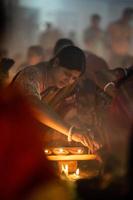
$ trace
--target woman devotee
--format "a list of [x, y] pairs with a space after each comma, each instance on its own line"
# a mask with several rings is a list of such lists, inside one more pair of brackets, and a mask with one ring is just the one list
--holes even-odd
[[[73, 46], [68, 46], [59, 51], [55, 57], [48, 62], [43, 62], [38, 64], [31, 67], [26, 68], [17, 74], [13, 81], [13, 87], [18, 87], [19, 86], [25, 95], [28, 96], [32, 104], [33, 109], [36, 111], [36, 118], [43, 124], [67, 136], [68, 141], [74, 141], [79, 142], [88, 147], [93, 151], [94, 149], [96, 150], [99, 146], [86, 131], [77, 128], [69, 125], [60, 118], [54, 111], [53, 107], [49, 103], [50, 99], [47, 98], [48, 93], [50, 92], [52, 96], [56, 95], [56, 91], [57, 91], [70, 85], [77, 81], [84, 72], [85, 70], [85, 56], [82, 50], [77, 47]], [[43, 102], [42, 99], [42, 94], [43, 96]]]

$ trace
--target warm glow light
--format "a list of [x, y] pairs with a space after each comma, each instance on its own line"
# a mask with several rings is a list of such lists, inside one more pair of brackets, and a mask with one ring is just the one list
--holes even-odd
[[79, 176], [79, 168], [77, 169], [75, 174], [78, 176]]
[[45, 153], [48, 153], [49, 152], [47, 148], [45, 151]]
[[65, 169], [67, 176], [68, 174], [68, 165], [65, 165]]
[[78, 149], [78, 153], [81, 153], [81, 149]]
[[62, 173], [63, 171], [65, 175], [68, 176], [68, 165], [64, 165], [66, 166], [62, 165], [61, 169], [62, 167]]
[[63, 149], [61, 147], [59, 150], [60, 153], [63, 153]]

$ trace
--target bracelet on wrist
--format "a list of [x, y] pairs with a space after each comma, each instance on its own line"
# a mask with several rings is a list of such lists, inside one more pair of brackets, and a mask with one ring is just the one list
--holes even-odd
[[114, 88], [115, 84], [114, 82], [110, 82], [105, 85], [103, 90], [104, 90], [105, 93], [107, 89], [107, 88], [112, 85]]

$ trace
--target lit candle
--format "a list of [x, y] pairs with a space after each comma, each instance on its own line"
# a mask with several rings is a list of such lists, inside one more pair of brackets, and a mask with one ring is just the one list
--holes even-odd
[[79, 177], [79, 168], [78, 168], [75, 173], [77, 177], [78, 175]]
[[67, 177], [68, 175], [68, 171], [69, 173], [68, 169], [68, 165], [65, 165], [65, 171]]
[[82, 150], [80, 149], [78, 149], [77, 153], [80, 154], [82, 153]]
[[63, 153], [63, 149], [61, 147], [59, 150], [60, 153]]
[[66, 150], [67, 149], [62, 148], [54, 148], [53, 150], [54, 154], [59, 155], [66, 155], [70, 153]]
[[68, 165], [64, 165], [66, 166], [62, 165], [62, 173], [64, 173], [67, 177], [68, 175]]
[[46, 155], [48, 153], [48, 149], [46, 149], [45, 151]]
[[51, 151], [47, 149], [44, 150], [44, 151], [46, 155], [52, 154], [51, 153]]
[[77, 147], [73, 147], [69, 149], [69, 152], [74, 155], [80, 155], [84, 153], [84, 149], [82, 148]]
[[80, 179], [79, 173], [79, 169], [80, 168], [76, 169], [75, 173], [71, 174], [70, 174], [67, 176], [68, 180], [72, 181], [76, 181], [76, 180]]

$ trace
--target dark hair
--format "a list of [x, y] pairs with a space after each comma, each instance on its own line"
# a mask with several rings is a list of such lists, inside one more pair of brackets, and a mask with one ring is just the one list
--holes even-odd
[[116, 85], [117, 87], [121, 87], [121, 85], [128, 83], [129, 80], [133, 80], [133, 71], [132, 67], [128, 69], [127, 72], [127, 76], [124, 76], [123, 79], [120, 80]]
[[92, 20], [101, 20], [101, 19], [100, 15], [96, 14], [93, 14], [91, 17]]
[[85, 71], [86, 65], [85, 59], [85, 55], [83, 51], [79, 48], [75, 46], [67, 46], [60, 50], [50, 62], [53, 63], [58, 57], [59, 61], [59, 65], [65, 68], [72, 70], [77, 70], [81, 72], [82, 75]]
[[74, 45], [73, 41], [67, 38], [62, 38], [58, 40], [57, 41], [54, 48], [53, 53], [55, 55], [63, 48], [67, 46], [73, 45], [74, 47]]
[[8, 18], [6, 10], [7, 9], [5, 3], [5, 2], [6, 1], [2, 0], [0, 2], [0, 18], [1, 16], [0, 25], [0, 46], [1, 48], [4, 44], [5, 34], [7, 30], [7, 25], [9, 25], [8, 20]]
[[44, 56], [44, 51], [43, 47], [42, 47], [38, 45], [32, 45], [34, 46], [30, 46], [28, 49], [28, 52], [30, 52], [36, 55], [40, 56]]

